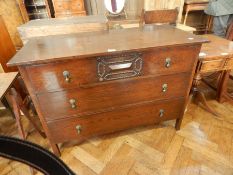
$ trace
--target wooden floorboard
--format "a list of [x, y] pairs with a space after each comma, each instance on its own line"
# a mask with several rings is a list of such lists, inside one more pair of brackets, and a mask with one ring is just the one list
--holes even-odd
[[[80, 145], [71, 142], [63, 144], [61, 147], [62, 154], [61, 159], [76, 173], [80, 175], [233, 175], [233, 106], [227, 103], [220, 104], [212, 98], [207, 102], [221, 115], [218, 119], [198, 106], [192, 103], [188, 105], [181, 128], [178, 132], [174, 128], [174, 121], [170, 121], [158, 124], [153, 126], [143, 127], [94, 138], [88, 140]], [[20, 163], [0, 158], [0, 175], [25, 175], [30, 174], [28, 167]], [[6, 110], [0, 110], [0, 133], [3, 134], [18, 137], [17, 131], [14, 120]], [[42, 138], [36, 131], [33, 131], [30, 124], [23, 118], [24, 127], [28, 130], [32, 130], [30, 134], [28, 140], [39, 144], [48, 149], [49, 145], [47, 140]]]

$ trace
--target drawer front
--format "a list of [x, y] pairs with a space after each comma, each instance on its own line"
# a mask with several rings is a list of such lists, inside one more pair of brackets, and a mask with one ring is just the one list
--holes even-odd
[[55, 14], [56, 18], [63, 18], [77, 16], [86, 16], [86, 12], [84, 11], [78, 12], [74, 12], [70, 10], [68, 10], [63, 13], [57, 13]]
[[38, 94], [37, 97], [46, 120], [51, 120], [64, 118], [67, 116], [83, 116], [101, 112], [109, 110], [117, 109], [121, 107], [136, 103], [157, 100], [162, 99], [166, 99], [176, 97], [181, 97], [186, 95], [188, 89], [188, 85], [190, 74], [183, 73], [181, 74], [166, 76], [155, 77], [141, 78], [141, 77], [130, 79], [122, 80], [117, 82], [113, 81], [87, 85], [80, 88], [72, 89], [65, 91], [54, 92], [50, 93]]
[[187, 72], [192, 71], [192, 69], [196, 60], [197, 60], [199, 51], [199, 47], [191, 46], [185, 46], [181, 47], [175, 47], [167, 48], [157, 49], [153, 51], [147, 52], [144, 55], [144, 59], [145, 63], [143, 67], [143, 72], [145, 75], [152, 74], [159, 74], [163, 75], [168, 74], [173, 74], [181, 72]]
[[87, 117], [77, 118], [79, 117], [62, 120], [59, 120], [47, 123], [49, 128], [50, 133], [54, 142], [58, 143], [74, 139], [81, 140], [85, 139], [91, 136], [103, 134], [130, 128], [133, 127], [151, 124], [158, 123], [158, 122], [182, 117], [183, 114], [184, 100], [183, 98], [179, 99], [175, 99], [167, 101], [166, 100], [153, 102], [129, 107], [130, 108], [123, 108], [115, 111], [107, 112], [102, 113]]
[[53, 3], [54, 7], [54, 11], [55, 9], [56, 13], [63, 12], [65, 13], [66, 11], [70, 10], [70, 2], [68, 1], [55, 1]]
[[[100, 59], [96, 58], [90, 58], [88, 59], [75, 59], [64, 62], [59, 62], [51, 64], [44, 64], [36, 66], [31, 66], [25, 67], [28, 73], [33, 86], [36, 93], [52, 91], [64, 89], [77, 88], [81, 84], [96, 83], [100, 81], [99, 73], [101, 75]], [[198, 52], [190, 46], [183, 46], [181, 47], [170, 48], [160, 49], [154, 49], [153, 51], [147, 52], [142, 53], [142, 68], [139, 72], [135, 71], [138, 76], [159, 75], [175, 74], [182, 72], [191, 72]], [[120, 63], [116, 70], [117, 59], [121, 57], [121, 55], [115, 55], [114, 61], [110, 63], [106, 63], [106, 69], [113, 69], [109, 72], [115, 75], [115, 74], [121, 72], [123, 78], [123, 73], [129, 70], [123, 67], [129, 63], [127, 58]], [[64, 78], [63, 74], [64, 70], [68, 72], [70, 77], [68, 83]], [[130, 68], [129, 68], [131, 72], [134, 68], [132, 65], [136, 65], [134, 64], [133, 60]], [[122, 71], [118, 68], [123, 66]], [[115, 67], [111, 66], [114, 65]]]
[[201, 64], [202, 64], [200, 72], [202, 73], [215, 71], [222, 70], [224, 66], [225, 62], [225, 60], [220, 59], [220, 60], [204, 61], [203, 60]]
[[70, 5], [71, 10], [75, 12], [78, 11], [83, 11], [84, 9], [84, 5], [82, 0], [74, 0], [70, 3], [71, 7]]

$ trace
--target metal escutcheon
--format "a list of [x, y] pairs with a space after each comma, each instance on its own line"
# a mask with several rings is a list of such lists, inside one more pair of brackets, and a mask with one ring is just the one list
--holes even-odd
[[164, 111], [165, 110], [161, 109], [160, 108], [159, 117], [163, 117], [164, 115]]
[[76, 100], [74, 99], [70, 99], [69, 102], [71, 104], [71, 108], [74, 109], [77, 107]]
[[81, 125], [77, 125], [76, 128], [78, 134], [82, 133], [81, 132], [81, 128], [82, 129]]
[[68, 71], [63, 71], [63, 77], [64, 77], [66, 82], [70, 82], [70, 72]]
[[166, 92], [168, 88], [168, 85], [167, 84], [163, 84], [162, 89], [163, 92]]
[[168, 68], [171, 66], [171, 58], [166, 58], [165, 63], [165, 67]]

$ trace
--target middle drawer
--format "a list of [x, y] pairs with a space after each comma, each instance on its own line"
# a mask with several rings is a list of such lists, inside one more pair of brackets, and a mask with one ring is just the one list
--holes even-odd
[[118, 81], [113, 81], [105, 82], [94, 84], [89, 84], [89, 86], [85, 86], [82, 88], [70, 89], [68, 90], [55, 92], [38, 94], [37, 96], [42, 110], [41, 110], [47, 121], [52, 120], [64, 118], [67, 116], [81, 116], [94, 114], [100, 112], [117, 109], [118, 108], [124, 106], [141, 102], [164, 99], [167, 99], [175, 97], [182, 97], [186, 95], [188, 89], [190, 74], [186, 73], [171, 75], [167, 76], [151, 77], [143, 77], [131, 78]]

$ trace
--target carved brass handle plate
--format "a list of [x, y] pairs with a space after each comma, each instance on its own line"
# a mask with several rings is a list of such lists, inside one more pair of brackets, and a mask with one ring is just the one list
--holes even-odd
[[116, 80], [121, 79], [139, 76], [141, 75], [143, 63], [142, 54], [140, 53], [128, 53], [126, 54], [121, 54], [109, 56], [98, 57], [97, 60], [97, 74], [100, 82], [101, 81]]
[[159, 113], [159, 117], [163, 117], [164, 116], [164, 112], [166, 112], [162, 109], [160, 109]]
[[63, 76], [66, 82], [69, 83], [70, 81], [70, 72], [68, 71], [63, 71]]
[[82, 129], [82, 126], [81, 125], [77, 125], [76, 128], [78, 134], [80, 134]]
[[168, 89], [168, 85], [167, 84], [163, 84], [162, 87], [162, 92], [166, 92]]
[[70, 99], [69, 102], [71, 106], [72, 110], [73, 109], [77, 108], [77, 103], [75, 99]]
[[166, 58], [165, 61], [165, 67], [168, 68], [171, 66], [171, 58]]

